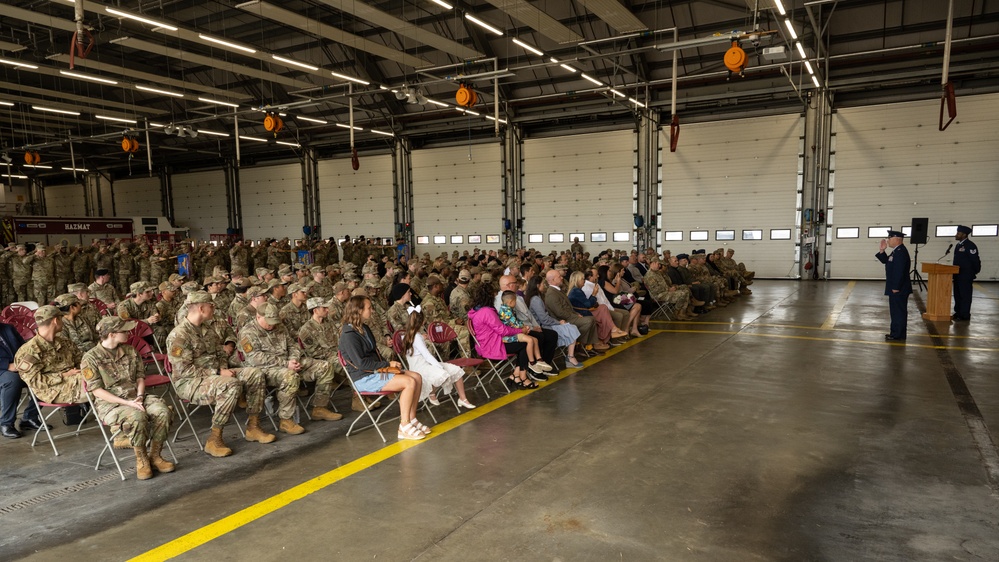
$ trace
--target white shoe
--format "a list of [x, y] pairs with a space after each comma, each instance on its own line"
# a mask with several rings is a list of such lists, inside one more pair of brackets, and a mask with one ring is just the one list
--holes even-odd
[[457, 401], [458, 406], [468, 409], [474, 409], [477, 407], [476, 406], [466, 401], [459, 398]]
[[441, 404], [440, 403], [435, 394], [436, 393], [432, 393], [428, 396], [427, 401], [433, 406], [438, 406]]

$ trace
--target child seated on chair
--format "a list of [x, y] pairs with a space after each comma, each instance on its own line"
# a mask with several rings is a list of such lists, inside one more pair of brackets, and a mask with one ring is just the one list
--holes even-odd
[[422, 334], [424, 327], [424, 317], [419, 306], [409, 305], [407, 309], [408, 314], [403, 343], [403, 354], [406, 358], [409, 369], [420, 374], [423, 380], [422, 390], [420, 400], [428, 399], [433, 406], [439, 405], [436, 389], [442, 388], [447, 396], [451, 393], [452, 386], [456, 388], [459, 396], [457, 404], [467, 409], [475, 409], [474, 405], [469, 402], [466, 395], [463, 382], [464, 370], [456, 365], [439, 361], [429, 349]]
[[514, 310], [517, 296], [515, 292], [507, 290], [500, 295], [502, 303], [499, 309], [500, 320], [507, 326], [521, 329], [525, 332], [512, 336], [504, 336], [501, 340], [505, 343], [521, 342], [526, 344], [529, 361], [529, 370], [537, 375], [552, 370], [551, 366], [540, 359], [540, 355], [538, 343], [535, 337], [528, 335], [529, 328], [526, 328], [522, 321], [516, 317]]

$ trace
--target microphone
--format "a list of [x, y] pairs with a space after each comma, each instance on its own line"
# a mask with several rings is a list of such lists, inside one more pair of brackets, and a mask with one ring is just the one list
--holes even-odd
[[953, 247], [953, 243], [949, 244], [945, 254], [938, 259], [938, 263], [943, 260], [946, 256], [950, 254]]

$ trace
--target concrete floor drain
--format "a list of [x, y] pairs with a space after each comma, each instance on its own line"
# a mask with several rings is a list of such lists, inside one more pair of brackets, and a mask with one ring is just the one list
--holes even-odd
[[[69, 486], [28, 499], [10, 504], [0, 508], [0, 515], [4, 514], [8, 514], [18, 510], [42, 504], [48, 501], [66, 496], [76, 492], [95, 487], [110, 481], [120, 480], [119, 473], [115, 472], [104, 475], [98, 478], [82, 482]], [[130, 469], [122, 469], [126, 476], [134, 472], [134, 467]]]

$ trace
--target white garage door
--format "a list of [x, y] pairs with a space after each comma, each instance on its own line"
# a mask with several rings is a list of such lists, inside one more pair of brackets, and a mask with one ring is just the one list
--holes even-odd
[[199, 240], [209, 240], [211, 234], [226, 234], [228, 227], [228, 215], [226, 197], [225, 178], [223, 170], [208, 171], [173, 175], [172, 181], [176, 226], [190, 228], [192, 238]]
[[594, 255], [602, 249], [629, 249], [633, 247], [635, 171], [637, 136], [631, 129], [560, 137], [526, 140], [524, 144], [524, 228], [526, 245], [543, 251], [568, 249], [574, 235], [584, 235], [583, 247]]
[[285, 165], [263, 166], [240, 169], [240, 192], [242, 219], [242, 226], [245, 238], [254, 240], [266, 238], [280, 239], [286, 237], [294, 239], [303, 237], [304, 214], [301, 164], [286, 164]]
[[663, 189], [662, 212], [663, 248], [675, 253], [689, 253], [694, 249], [704, 249], [710, 252], [720, 247], [736, 249], [735, 258], [762, 277], [797, 277], [796, 260], [798, 192], [801, 186], [800, 157], [803, 144], [804, 119], [796, 114], [697, 124], [683, 125], [677, 152], [663, 151]]
[[70, 185], [46, 186], [44, 189], [44, 195], [47, 215], [52, 216], [62, 216], [81, 217], [86, 216], [85, 195], [84, 186], [77, 184]]
[[394, 237], [394, 210], [392, 156], [387, 154], [361, 157], [359, 170], [353, 171], [349, 158], [326, 160], [318, 162], [318, 177], [320, 208], [323, 236], [327, 238], [334, 236], [340, 240], [345, 234], [355, 238], [360, 235], [368, 237]]
[[[412, 168], [414, 220], [413, 229], [417, 239], [416, 252], [428, 252], [435, 256], [442, 251], [469, 250], [475, 247], [485, 248], [491, 246], [498, 249], [500, 245], [497, 238], [501, 232], [503, 195], [502, 190], [501, 145], [496, 143], [417, 150], [412, 152]], [[488, 244], [486, 240], [497, 240]]]
[[116, 216], [123, 217], [136, 217], [141, 216], [154, 217], [163, 216], [159, 177], [139, 177], [115, 180], [113, 184], [115, 203]]
[[979, 279], [995, 279], [999, 273], [999, 239], [996, 235], [996, 224], [999, 220], [999, 189], [995, 186], [999, 173], [999, 134], [999, 95], [958, 97], [959, 118], [944, 132], [938, 131], [939, 104], [937, 100], [842, 109], [834, 116], [835, 148], [833, 194], [829, 242], [830, 276], [838, 278], [883, 278], [884, 266], [873, 257], [886, 228], [899, 229], [910, 225], [913, 217], [929, 218], [929, 243], [920, 249], [920, 262], [936, 261], [951, 243], [956, 225], [963, 224], [976, 228], [972, 238], [981, 250], [983, 265]]

